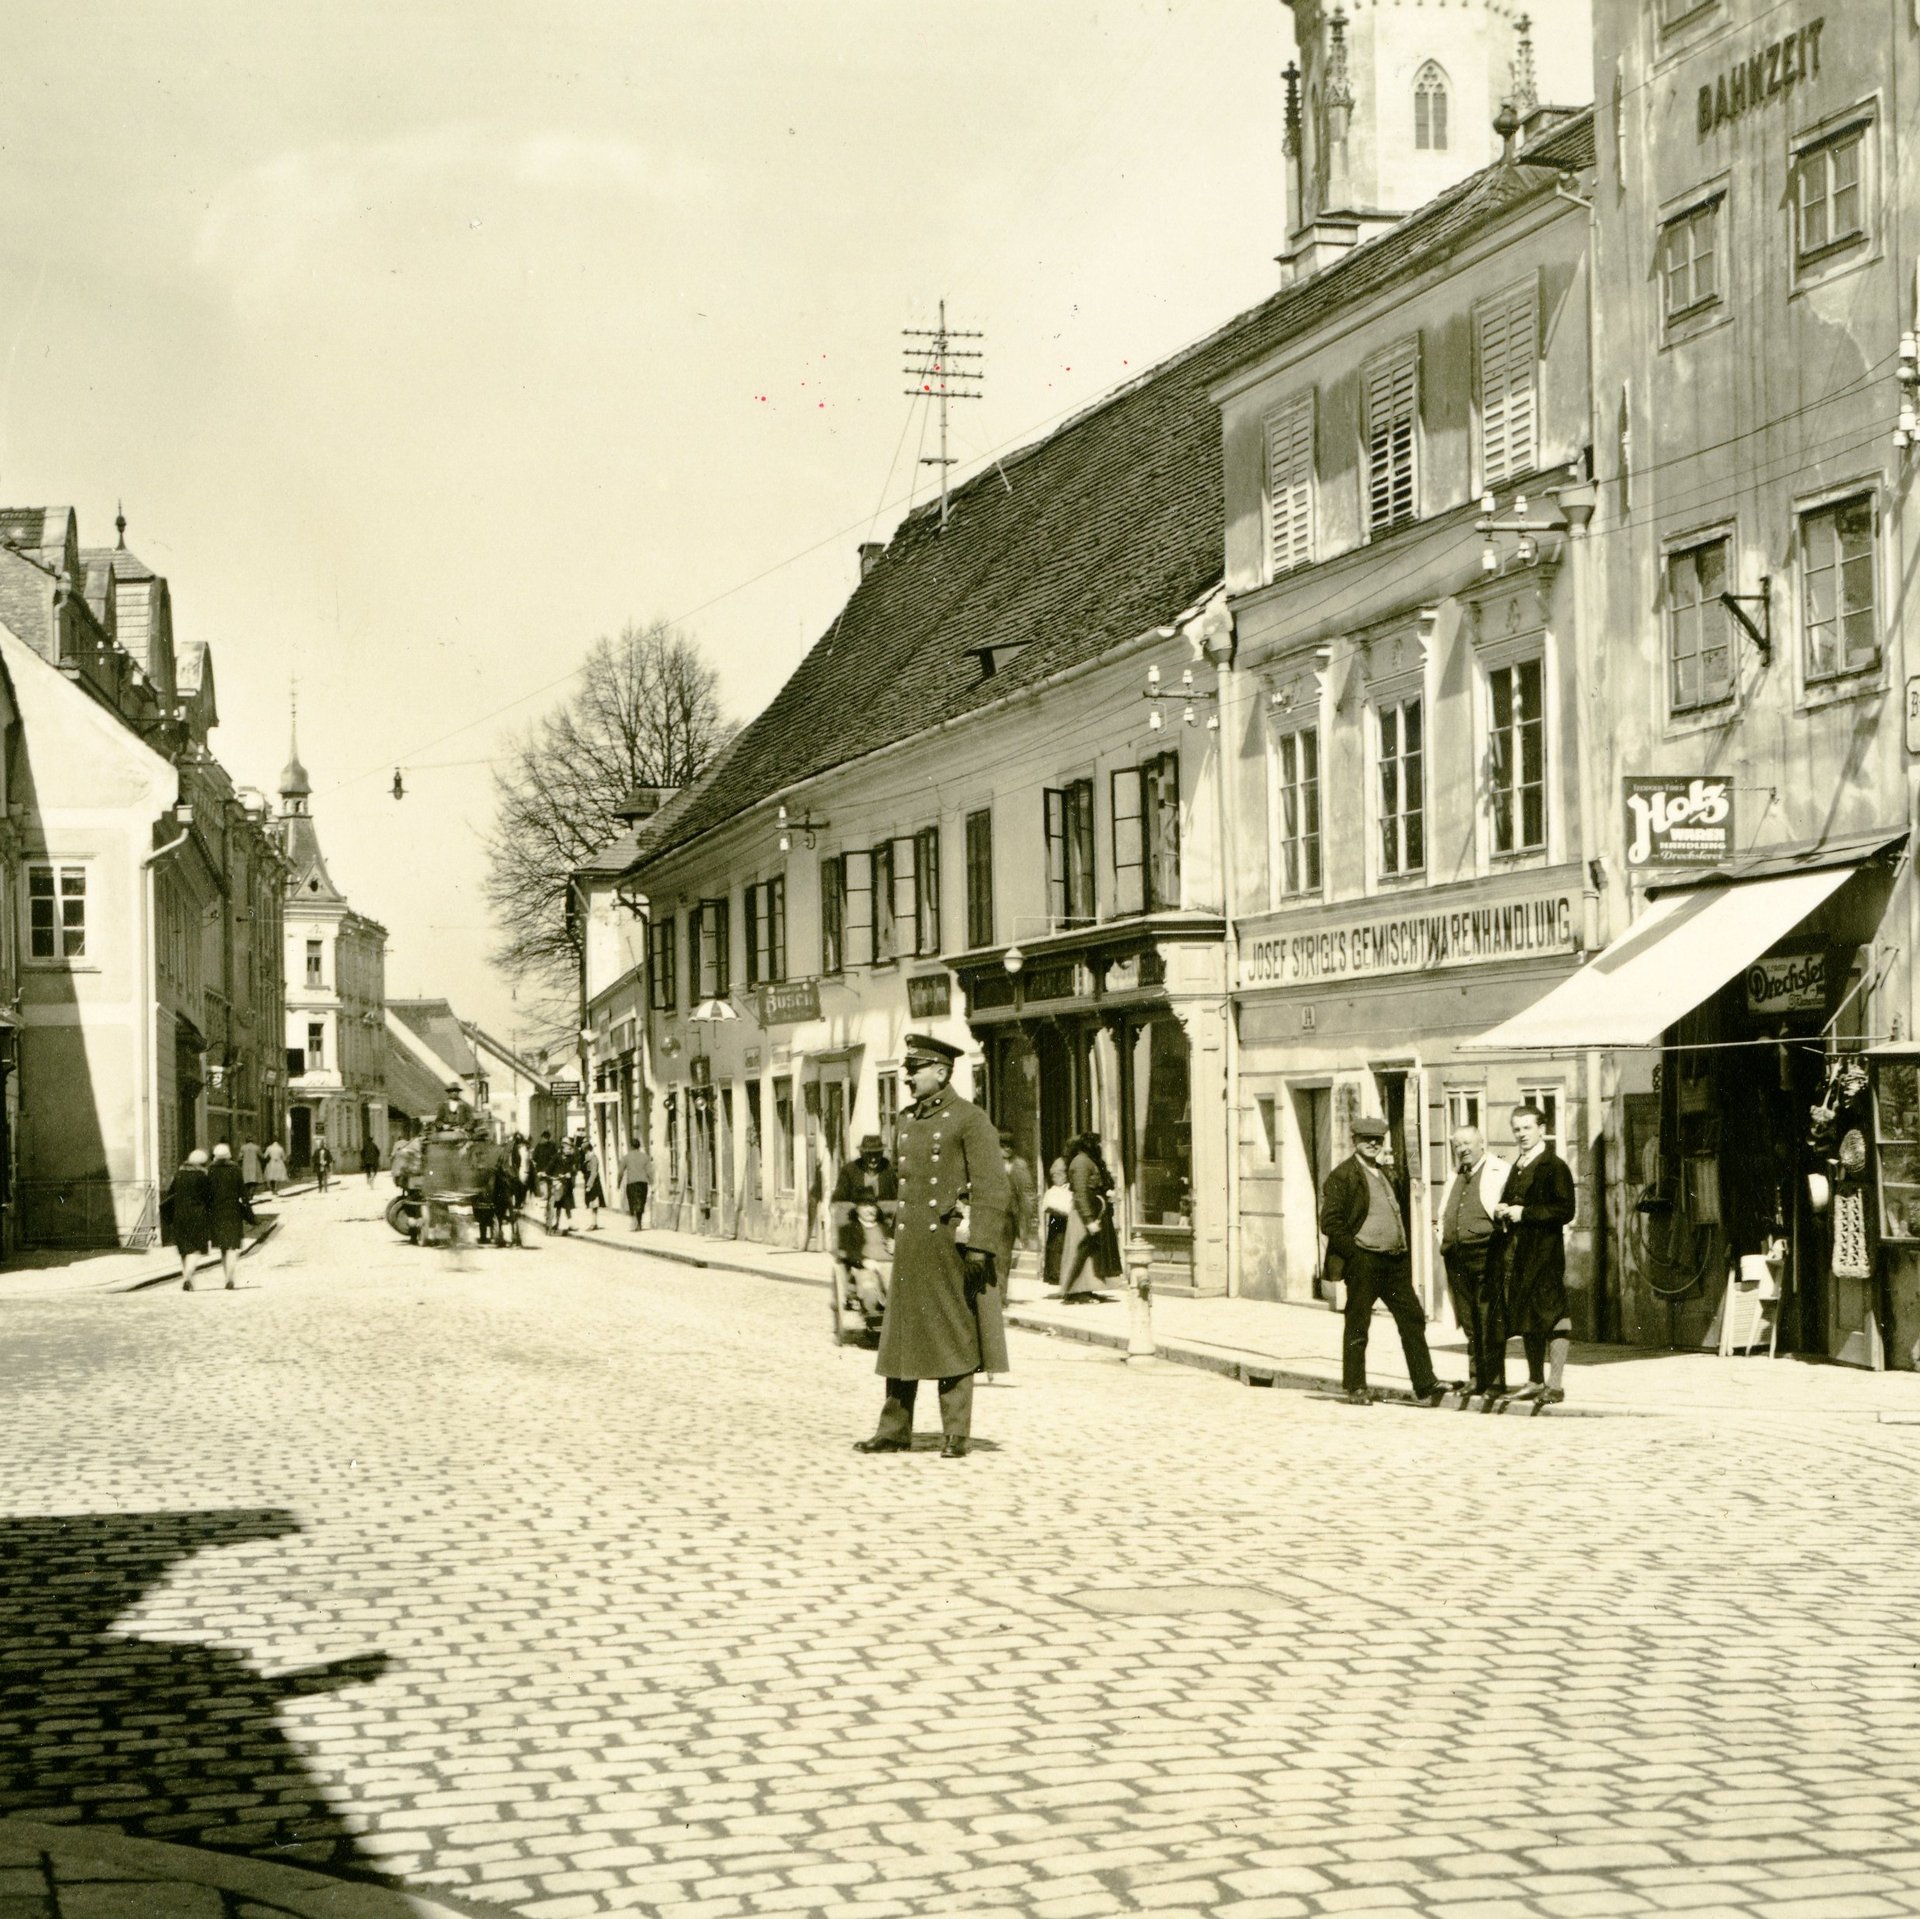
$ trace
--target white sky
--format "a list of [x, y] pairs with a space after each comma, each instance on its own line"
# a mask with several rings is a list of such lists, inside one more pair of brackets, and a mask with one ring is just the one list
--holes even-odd
[[[1279, 0], [657, 0], [266, 5], [175, 0], [163, 7], [62, 0], [13, 22], [0, 98], [0, 494], [7, 504], [73, 503], [86, 544], [111, 544], [116, 498], [125, 497], [130, 545], [172, 581], [177, 634], [213, 644], [222, 724], [214, 745], [239, 781], [273, 788], [286, 753], [289, 674], [300, 677], [300, 738], [331, 869], [357, 905], [390, 927], [389, 991], [439, 994], [509, 1038], [517, 1015], [486, 957], [479, 837], [490, 810], [487, 755], [548, 703], [595, 636], [656, 615], [683, 618], [717, 660], [730, 707], [744, 718], [768, 698], [848, 592], [859, 539], [886, 536], [904, 508], [921, 426], [903, 393], [900, 327], [928, 324], [935, 300], [987, 336], [987, 399], [955, 410], [962, 456], [1017, 441], [1272, 291], [1283, 223], [1279, 88], [1291, 27]], [[386, 796], [393, 766], [407, 768], [408, 799]]]

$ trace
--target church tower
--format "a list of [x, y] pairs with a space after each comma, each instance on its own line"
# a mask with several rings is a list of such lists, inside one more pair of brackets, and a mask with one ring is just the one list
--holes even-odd
[[1294, 17], [1298, 57], [1286, 76], [1287, 247], [1280, 257], [1283, 285], [1308, 275], [1500, 157], [1502, 143], [1493, 123], [1506, 104], [1519, 116], [1522, 140], [1557, 108], [1581, 107], [1592, 98], [1591, 0], [1286, 0]]

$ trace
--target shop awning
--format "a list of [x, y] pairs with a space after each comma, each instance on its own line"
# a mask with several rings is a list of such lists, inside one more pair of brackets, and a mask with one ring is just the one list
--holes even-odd
[[1725, 883], [1665, 894], [1651, 901], [1631, 928], [1581, 969], [1534, 1004], [1465, 1046], [1474, 1051], [1570, 1050], [1648, 1045], [1794, 929], [1852, 878], [1853, 866], [1836, 866], [1735, 883]]

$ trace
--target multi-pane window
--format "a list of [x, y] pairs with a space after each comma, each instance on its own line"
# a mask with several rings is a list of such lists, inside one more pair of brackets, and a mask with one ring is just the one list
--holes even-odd
[[1483, 305], [1475, 315], [1479, 384], [1480, 463], [1483, 488], [1491, 488], [1531, 472], [1537, 464], [1538, 368], [1536, 302], [1534, 290], [1530, 287]]
[[1482, 1129], [1483, 1094], [1479, 1088], [1455, 1088], [1446, 1089], [1445, 1098], [1449, 1139], [1455, 1132], [1469, 1128], [1477, 1131]]
[[1044, 790], [1044, 803], [1048, 912], [1055, 925], [1088, 924], [1095, 917], [1093, 787], [1091, 779], [1079, 779], [1062, 788]]
[[324, 1067], [326, 1026], [324, 1022], [309, 1022], [307, 1029], [305, 1063], [307, 1070], [317, 1070]]
[[993, 944], [995, 926], [991, 811], [981, 810], [968, 815], [965, 825], [967, 942], [971, 949]]
[[1546, 843], [1546, 790], [1542, 660], [1535, 658], [1499, 668], [1489, 675], [1491, 710], [1489, 739], [1494, 851], [1503, 854], [1542, 850]]
[[310, 987], [320, 987], [323, 983], [322, 971], [323, 943], [318, 940], [305, 941], [305, 984]]
[[1423, 702], [1416, 696], [1377, 708], [1378, 741], [1380, 873], [1393, 878], [1424, 870]]
[[876, 1088], [878, 1130], [890, 1155], [895, 1152], [899, 1102], [899, 1078], [895, 1072], [882, 1072], [877, 1075]]
[[1180, 904], [1180, 837], [1178, 755], [1169, 751], [1138, 767], [1118, 769], [1111, 775], [1112, 831], [1116, 913], [1175, 910]]
[[1314, 502], [1314, 399], [1310, 393], [1277, 410], [1267, 419], [1268, 511], [1268, 571], [1271, 578], [1312, 560]]
[[913, 925], [914, 935], [913, 951], [918, 956], [936, 956], [941, 949], [940, 879], [940, 837], [937, 825], [919, 830], [913, 840], [915, 888]]
[[690, 919], [689, 939], [690, 996], [697, 1001], [726, 997], [730, 991], [730, 948], [729, 901], [723, 898], [701, 900]]
[[1416, 435], [1418, 404], [1418, 343], [1408, 342], [1368, 367], [1366, 374], [1365, 425], [1368, 473], [1368, 534], [1372, 538], [1416, 515]]
[[40, 960], [84, 959], [87, 954], [87, 871], [83, 865], [30, 864], [28, 871], [29, 920], [29, 957]]
[[[886, 842], [872, 849], [869, 855], [872, 887], [872, 963], [879, 964], [897, 960], [900, 944], [900, 897], [896, 890], [896, 848], [894, 842]], [[910, 915], [907, 921], [909, 941], [911, 937]]]
[[1322, 888], [1320, 799], [1317, 731], [1310, 728], [1281, 736], [1275, 743], [1282, 892], [1289, 896], [1318, 894]]
[[1867, 217], [1863, 173], [1868, 127], [1856, 124], [1801, 152], [1794, 166], [1794, 192], [1798, 257], [1802, 262], [1865, 239]]
[[648, 931], [649, 949], [649, 1005], [656, 1010], [673, 1010], [677, 999], [676, 915], [666, 913], [650, 919]]
[[1518, 1106], [1532, 1105], [1542, 1116], [1544, 1124], [1544, 1139], [1547, 1150], [1560, 1155], [1561, 1087], [1557, 1084], [1536, 1084], [1520, 1086]]
[[840, 975], [844, 962], [844, 921], [845, 879], [842, 859], [836, 855], [821, 860], [819, 871], [819, 888], [821, 943], [821, 971], [825, 976]]
[[1800, 555], [1807, 678], [1827, 678], [1872, 669], [1879, 660], [1875, 571], [1875, 506], [1871, 495], [1862, 494], [1804, 513], [1800, 519]]
[[1718, 537], [1669, 554], [1666, 563], [1666, 600], [1671, 708], [1677, 713], [1725, 702], [1733, 691], [1733, 655], [1729, 615], [1719, 596], [1727, 589], [1728, 539]]
[[784, 877], [777, 876], [746, 888], [745, 903], [748, 925], [747, 986], [782, 983], [787, 977], [785, 885]]
[[841, 892], [843, 919], [843, 961], [846, 966], [871, 965], [876, 953], [875, 913], [876, 894], [874, 855], [863, 849], [850, 851], [841, 856]]
[[1717, 196], [1668, 221], [1661, 231], [1660, 264], [1665, 319], [1670, 323], [1691, 316], [1716, 304], [1721, 296], [1721, 271], [1719, 261], [1719, 226], [1723, 200]]
[[1448, 93], [1444, 74], [1436, 63], [1429, 61], [1419, 70], [1414, 82], [1414, 111], [1415, 149], [1422, 151], [1445, 151], [1448, 147]]

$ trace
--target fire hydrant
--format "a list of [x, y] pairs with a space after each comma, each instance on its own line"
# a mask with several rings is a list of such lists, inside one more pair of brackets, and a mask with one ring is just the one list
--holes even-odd
[[1130, 1241], [1126, 1257], [1129, 1297], [1128, 1339], [1126, 1357], [1129, 1362], [1152, 1359], [1156, 1351], [1152, 1326], [1151, 1268], [1152, 1252], [1146, 1241], [1136, 1238]]

